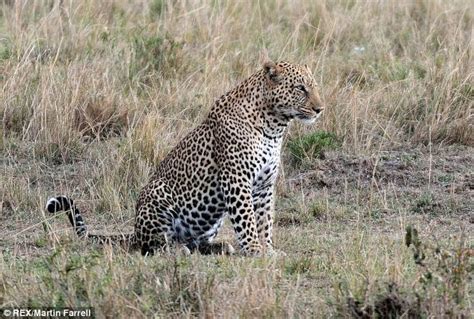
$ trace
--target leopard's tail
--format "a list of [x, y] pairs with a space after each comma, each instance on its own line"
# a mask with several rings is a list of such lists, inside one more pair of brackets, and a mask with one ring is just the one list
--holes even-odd
[[134, 233], [114, 235], [103, 235], [89, 234], [83, 218], [79, 210], [76, 206], [73, 200], [66, 196], [56, 196], [58, 197], [53, 197], [48, 200], [46, 206], [46, 210], [50, 213], [55, 213], [65, 211], [72, 226], [79, 238], [84, 238], [100, 244], [108, 244], [119, 245], [127, 249], [135, 247], [135, 237]]

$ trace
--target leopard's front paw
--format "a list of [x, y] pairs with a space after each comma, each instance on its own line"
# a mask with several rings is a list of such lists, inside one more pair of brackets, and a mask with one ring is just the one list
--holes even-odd
[[269, 257], [285, 257], [287, 254], [283, 251], [275, 249], [272, 247], [267, 247], [265, 251], [265, 255]]
[[261, 245], [259, 245], [255, 244], [242, 249], [241, 252], [244, 256], [251, 256], [249, 257], [262, 256], [263, 254], [263, 250]]
[[235, 250], [233, 246], [231, 244], [227, 243], [226, 242], [225, 247], [224, 254], [229, 255], [233, 255], [235, 254]]

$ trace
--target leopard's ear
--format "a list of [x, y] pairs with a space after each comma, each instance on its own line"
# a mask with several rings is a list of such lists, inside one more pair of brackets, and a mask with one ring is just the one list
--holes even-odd
[[280, 82], [281, 78], [281, 71], [280, 67], [270, 60], [267, 60], [267, 61], [263, 63], [263, 66], [265, 73], [266, 78], [273, 84], [277, 84]]
[[280, 76], [281, 72], [281, 70], [269, 57], [268, 50], [265, 48], [260, 51], [260, 61], [263, 66], [264, 71], [267, 79], [271, 85], [274, 85], [280, 82], [281, 78]]

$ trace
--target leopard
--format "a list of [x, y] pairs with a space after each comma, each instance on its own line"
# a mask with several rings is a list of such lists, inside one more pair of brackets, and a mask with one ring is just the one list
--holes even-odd
[[52, 197], [47, 201], [46, 209], [49, 213], [66, 212], [73, 229], [78, 236], [101, 243], [119, 244], [128, 248], [140, 250], [142, 255], [151, 255], [173, 244], [183, 245], [190, 252], [197, 251], [205, 253], [216, 247], [221, 250], [224, 244], [214, 241], [227, 217], [230, 221], [240, 249], [239, 254], [250, 256], [275, 254], [277, 250], [273, 246], [273, 229], [275, 205], [275, 187], [279, 171], [283, 141], [289, 125], [293, 120], [308, 124], [314, 123], [323, 113], [324, 106], [319, 94], [319, 87], [309, 66], [280, 61], [265, 60], [257, 71], [214, 102], [206, 118], [180, 141], [153, 170], [148, 183], [143, 187], [136, 203], [134, 232], [117, 235], [90, 234], [81, 213], [76, 204], [70, 197], [64, 195]]

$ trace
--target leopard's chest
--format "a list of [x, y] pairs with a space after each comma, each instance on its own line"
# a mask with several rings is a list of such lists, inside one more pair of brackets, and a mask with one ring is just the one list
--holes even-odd
[[267, 187], [273, 184], [277, 177], [280, 160], [281, 151], [282, 139], [262, 139], [261, 143], [257, 146], [257, 163], [255, 166], [254, 178], [253, 185], [254, 191], [260, 189]]

